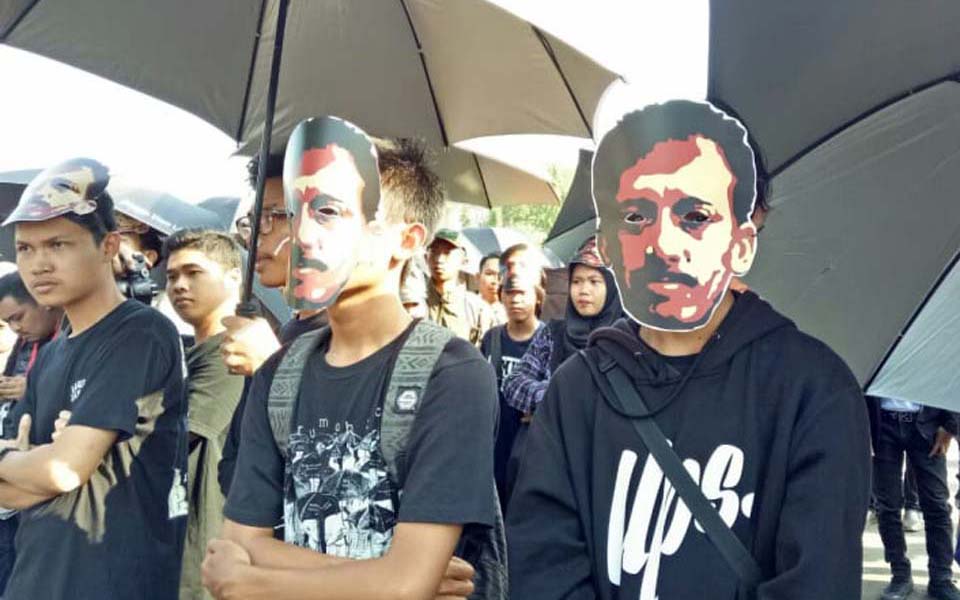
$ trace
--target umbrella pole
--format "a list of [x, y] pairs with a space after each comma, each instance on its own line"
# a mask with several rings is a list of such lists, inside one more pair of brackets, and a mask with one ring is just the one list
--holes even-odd
[[263, 210], [263, 199], [265, 187], [266, 171], [269, 158], [278, 87], [283, 45], [289, 0], [278, 0], [278, 12], [265, 113], [265, 118], [259, 153], [259, 160], [254, 202], [250, 246], [244, 275], [241, 301], [237, 308], [237, 315], [250, 318], [260, 316], [259, 306], [252, 299], [252, 293], [261, 218]]

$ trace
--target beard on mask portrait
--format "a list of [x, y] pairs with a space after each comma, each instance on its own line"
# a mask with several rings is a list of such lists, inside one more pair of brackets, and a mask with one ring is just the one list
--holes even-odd
[[356, 265], [365, 224], [374, 219], [380, 198], [380, 181], [376, 148], [370, 137], [358, 127], [337, 117], [325, 116], [307, 119], [296, 126], [288, 142], [284, 160], [283, 184], [286, 208], [290, 217], [292, 240], [287, 291], [288, 304], [295, 309], [324, 309], [334, 304], [347, 283]]
[[756, 202], [756, 166], [745, 128], [738, 120], [706, 102], [673, 100], [628, 113], [599, 141], [592, 165], [592, 191], [598, 218], [598, 234], [601, 256], [614, 274], [626, 314], [645, 327], [667, 331], [691, 331], [707, 326], [734, 278], [746, 275], [756, 254], [756, 228], [750, 219]]

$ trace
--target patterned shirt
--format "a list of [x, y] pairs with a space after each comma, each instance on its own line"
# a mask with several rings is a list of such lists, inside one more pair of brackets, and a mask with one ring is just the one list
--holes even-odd
[[508, 405], [524, 413], [530, 413], [534, 411], [544, 397], [551, 376], [550, 365], [550, 359], [553, 349], [553, 340], [549, 327], [541, 327], [531, 340], [530, 345], [520, 362], [505, 379], [502, 385], [502, 391], [504, 399]]

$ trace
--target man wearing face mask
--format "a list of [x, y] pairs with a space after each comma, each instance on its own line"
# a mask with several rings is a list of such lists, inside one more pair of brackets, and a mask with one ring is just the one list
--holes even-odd
[[[407, 382], [396, 388], [394, 375], [409, 341], [428, 331], [406, 313], [398, 295], [403, 265], [418, 253], [442, 210], [443, 196], [439, 181], [431, 171], [383, 168], [373, 142], [358, 128], [340, 119], [325, 117], [302, 122], [291, 136], [285, 161], [284, 186], [293, 235], [287, 300], [298, 309], [327, 309], [330, 327], [300, 337], [268, 360], [255, 375], [247, 401], [237, 467], [225, 510], [224, 540], [212, 543], [204, 567], [204, 583], [217, 598], [244, 595], [351, 599], [382, 598], [385, 590], [398, 590], [397, 597], [466, 597], [473, 592], [471, 567], [450, 557], [470, 532], [493, 526], [496, 510], [492, 462], [496, 395], [494, 374], [475, 348], [429, 323], [431, 335], [442, 332], [444, 342], [425, 388]], [[401, 411], [417, 417], [404, 453], [404, 476], [397, 478], [387, 457], [388, 417]], [[407, 153], [409, 163], [422, 164], [422, 152], [401, 141], [399, 154]], [[284, 523], [284, 541], [273, 538], [277, 522]], [[395, 157], [386, 152], [384, 162], [390, 165]]]
[[843, 361], [822, 343], [804, 334], [753, 292], [731, 292], [730, 281], [747, 273], [756, 252], [756, 225], [750, 220], [756, 204], [757, 166], [742, 123], [708, 104], [676, 100], [629, 113], [599, 142], [592, 170], [601, 255], [614, 275], [628, 318], [593, 333], [587, 346], [554, 373], [530, 430], [525, 457], [508, 514], [512, 593], [523, 600], [701, 598], [714, 600], [808, 598], [853, 599], [861, 596], [862, 534], [870, 487], [870, 456], [867, 418], [859, 385]]

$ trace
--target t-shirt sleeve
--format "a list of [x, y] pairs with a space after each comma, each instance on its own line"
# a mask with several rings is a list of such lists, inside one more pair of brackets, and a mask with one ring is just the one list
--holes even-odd
[[[15, 439], [18, 432], [18, 425], [23, 415], [30, 414], [32, 418], [35, 414], [36, 398], [36, 375], [32, 376], [28, 373], [25, 394], [19, 401], [15, 402], [6, 421], [3, 425], [3, 439]], [[37, 427], [36, 419], [34, 419], [31, 431], [30, 442], [34, 444], [43, 443], [37, 435], [35, 431]], [[33, 373], [38, 373], [36, 366], [41, 364], [42, 358], [38, 358]]]
[[416, 522], [493, 525], [496, 497], [494, 492], [493, 451], [497, 404], [496, 380], [491, 366], [465, 340], [455, 339], [448, 343], [429, 382], [408, 441], [407, 471], [398, 518], [399, 522]]
[[241, 396], [244, 384], [244, 377], [230, 374], [217, 352], [206, 352], [190, 369], [187, 382], [187, 394], [189, 410], [189, 430], [193, 433], [209, 440], [217, 440], [224, 435], [230, 426], [232, 416]]
[[272, 358], [254, 376], [245, 404], [237, 460], [224, 512], [225, 517], [237, 523], [248, 526], [273, 528], [281, 521], [283, 513], [283, 494], [284, 460], [275, 442], [268, 415], [267, 404], [270, 386], [278, 361]]
[[[121, 441], [134, 436], [138, 418], [138, 402], [153, 394], [163, 394], [170, 377], [182, 362], [179, 339], [173, 327], [164, 327], [159, 322], [122, 328], [113, 338], [106, 341], [84, 358], [85, 366], [77, 371], [84, 374], [83, 378], [73, 382], [69, 391], [72, 400], [70, 424], [118, 432]], [[130, 339], [136, 341], [135, 347], [131, 347]]]

